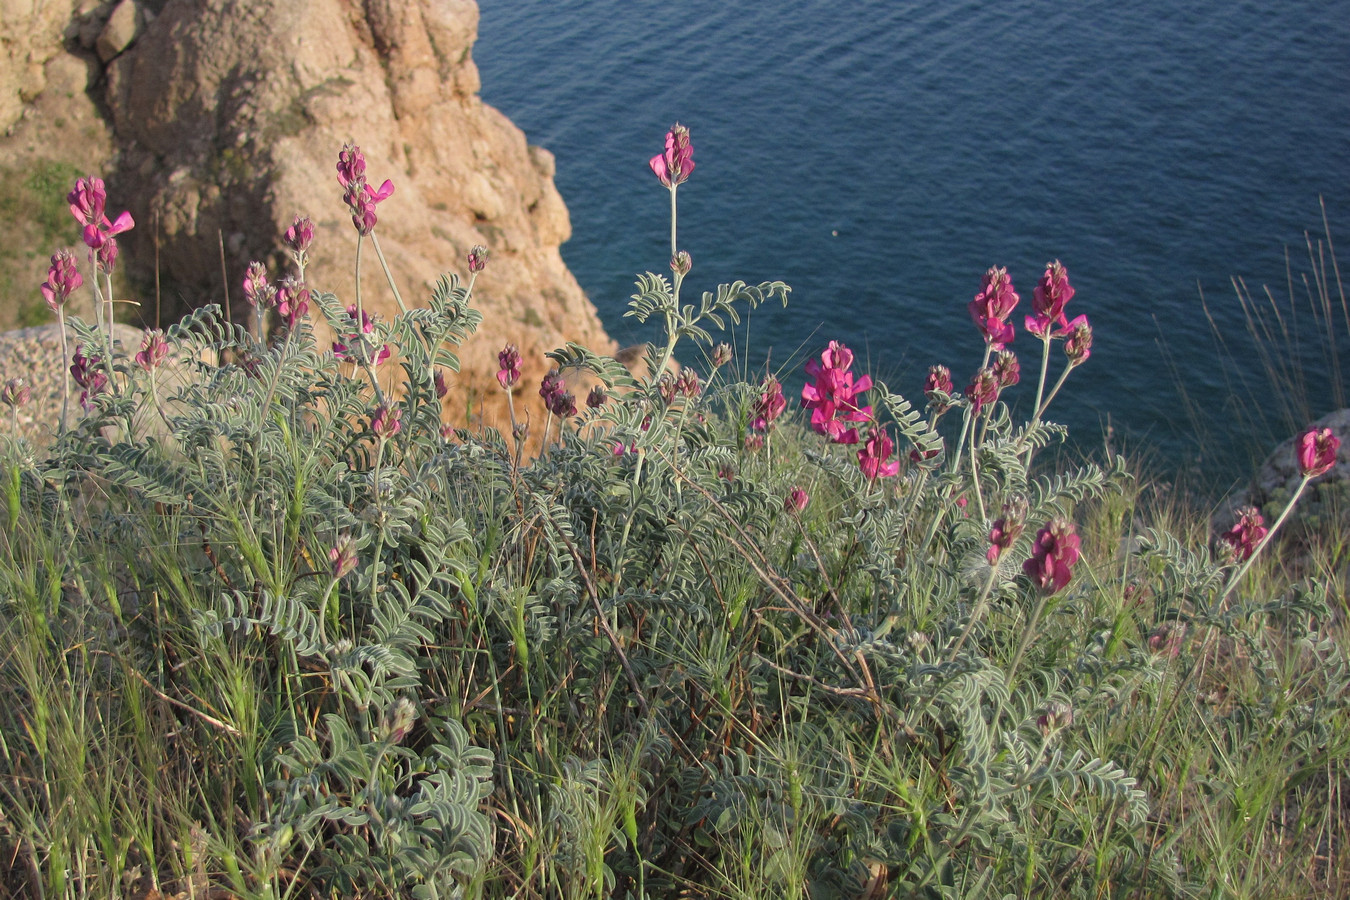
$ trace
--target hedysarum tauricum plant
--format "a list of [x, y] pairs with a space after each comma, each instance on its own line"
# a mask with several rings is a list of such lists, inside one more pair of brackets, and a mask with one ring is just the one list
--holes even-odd
[[[277, 280], [250, 266], [244, 288], [262, 315], [244, 329], [206, 308], [147, 340], [135, 357], [104, 355], [105, 335], [75, 319], [77, 373], [89, 411], [42, 461], [10, 452], [0, 559], [1, 708], [0, 840], [46, 897], [113, 896], [136, 866], [163, 892], [219, 887], [239, 896], [991, 896], [1187, 896], [1208, 883], [1243, 883], [1258, 895], [1281, 864], [1262, 852], [1284, 799], [1311, 809], [1310, 773], [1345, 764], [1346, 659], [1329, 634], [1325, 585], [1271, 592], [1249, 571], [1278, 527], [1251, 520], [1218, 560], [1160, 529], [1146, 529], [1124, 461], [1038, 472], [1034, 453], [1066, 434], [1044, 416], [1091, 351], [1091, 328], [1063, 312], [1073, 292], [1062, 264], [1047, 265], [1026, 329], [1043, 345], [1032, 416], [1018, 424], [1005, 399], [1023, 385], [1010, 318], [1017, 299], [1007, 270], [991, 268], [970, 308], [986, 357], [962, 393], [942, 365], [925, 373], [926, 412], [854, 368], [853, 353], [834, 340], [810, 362], [800, 410], [789, 410], [776, 376], [728, 377], [712, 332], [788, 286], [732, 282], [681, 302], [692, 262], [677, 249], [673, 202], [671, 276], [642, 274], [629, 315], [661, 323], [642, 375], [574, 344], [552, 352], [541, 457], [521, 459], [522, 433], [441, 431], [445, 373], [479, 320], [468, 301], [486, 253], [470, 251], [467, 286], [446, 275], [426, 303], [384, 320], [306, 283], [310, 233], [299, 219], [284, 238], [295, 269]], [[347, 146], [338, 168], [360, 242], [389, 192], [364, 184], [364, 157]], [[690, 131], [677, 126], [650, 167], [671, 194], [693, 171]], [[1316, 478], [1336, 449], [1320, 432], [1304, 443], [1304, 475]], [[495, 374], [509, 392], [521, 378], [521, 351], [508, 343]], [[669, 366], [685, 338], [707, 350], [711, 366]], [[308, 320], [325, 316], [338, 344], [319, 348]], [[191, 375], [171, 389], [155, 378], [171, 363]], [[400, 377], [377, 382], [370, 370], [395, 359]], [[1235, 773], [1265, 790], [1226, 795]], [[1048, 386], [1055, 340], [1066, 349], [1056, 381]], [[579, 401], [575, 369], [600, 382]]]

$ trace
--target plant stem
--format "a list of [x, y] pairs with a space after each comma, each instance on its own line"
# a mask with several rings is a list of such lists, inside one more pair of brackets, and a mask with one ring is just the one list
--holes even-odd
[[356, 320], [358, 335], [363, 334], [361, 327], [363, 307], [361, 289], [361, 260], [363, 241], [364, 235], [358, 231], [358, 239], [355, 258], [355, 293], [357, 312]]
[[59, 330], [61, 339], [62, 407], [59, 428], [63, 435], [67, 429], [70, 386], [70, 375], [69, 371], [70, 361], [68, 347], [63, 303], [57, 308]]
[[1007, 683], [1011, 692], [1014, 676], [1026, 649], [1035, 634], [1036, 627], [1051, 595], [1042, 593], [1024, 632], [1007, 672]]
[[990, 593], [998, 575], [998, 564], [991, 565], [989, 576], [979, 595], [974, 608], [966, 625], [949, 655], [948, 662], [954, 662], [959, 651], [969, 636], [978, 620], [983, 614]]
[[1223, 592], [1216, 603], [1216, 607], [1221, 607], [1260, 554], [1272, 540], [1286, 519], [1311, 479], [1304, 475], [1293, 495], [1274, 523], [1248, 558], [1229, 580]]
[[383, 253], [377, 235], [372, 231], [370, 235], [376, 252], [392, 291], [402, 313], [406, 314], [408, 310], [402, 298], [394, 278]]

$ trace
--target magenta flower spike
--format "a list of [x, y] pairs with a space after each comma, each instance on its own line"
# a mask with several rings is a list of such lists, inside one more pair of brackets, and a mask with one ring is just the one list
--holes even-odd
[[401, 407], [390, 407], [384, 404], [379, 404], [374, 410], [371, 420], [371, 430], [378, 438], [389, 439], [401, 432]]
[[1042, 338], [1046, 337], [1054, 323], [1067, 329], [1068, 323], [1064, 313], [1064, 307], [1072, 298], [1075, 292], [1069, 281], [1067, 271], [1057, 259], [1048, 265], [1033, 293], [1033, 316], [1026, 317], [1025, 326], [1028, 331]]
[[561, 418], [566, 418], [576, 415], [575, 397], [567, 390], [561, 375], [557, 369], [551, 369], [541, 382], [539, 393], [550, 413]]
[[1023, 563], [1023, 571], [1044, 594], [1054, 594], [1066, 587], [1072, 576], [1073, 570], [1081, 555], [1081, 542], [1072, 523], [1057, 517], [1039, 530], [1036, 537], [1032, 556]]
[[991, 267], [985, 274], [981, 289], [968, 306], [969, 313], [990, 347], [994, 350], [1000, 350], [1014, 339], [1014, 327], [1006, 321], [1020, 299], [1014, 289], [1005, 267]]
[[1315, 478], [1329, 471], [1336, 463], [1340, 440], [1328, 427], [1319, 428], [1311, 428], [1300, 435], [1296, 448], [1297, 455], [1303, 477], [1309, 479]]
[[312, 220], [308, 217], [296, 216], [293, 223], [284, 234], [284, 241], [288, 248], [297, 254], [306, 252], [312, 244], [314, 236], [314, 226]]
[[72, 294], [83, 285], [83, 280], [78, 271], [74, 251], [67, 249], [59, 251], [51, 257], [47, 280], [41, 287], [41, 292], [46, 303], [53, 312], [58, 312]]
[[283, 320], [289, 330], [293, 330], [301, 318], [305, 316], [308, 311], [310, 292], [304, 284], [288, 276], [275, 290], [275, 300], [277, 313]]
[[108, 382], [106, 371], [99, 356], [85, 357], [82, 346], [77, 346], [69, 370], [73, 380], [83, 389], [79, 401], [87, 413], [93, 408], [93, 398], [106, 389]]
[[990, 565], [995, 565], [1005, 551], [1011, 547], [1024, 530], [1028, 506], [1025, 498], [1018, 496], [1006, 503], [1003, 509], [1003, 516], [993, 522], [989, 535], [990, 547], [985, 555]]
[[836, 443], [851, 444], [857, 443], [859, 438], [856, 428], [848, 427], [848, 423], [866, 422], [871, 419], [872, 407], [858, 407], [854, 398], [872, 387], [871, 377], [865, 375], [855, 382], [853, 374], [849, 371], [853, 361], [853, 354], [847, 347], [836, 341], [832, 341], [819, 360], [809, 360], [805, 368], [806, 374], [814, 379], [814, 383], [807, 383], [802, 389], [802, 406], [812, 410], [811, 421], [813, 429]]
[[999, 378], [993, 367], [985, 367], [978, 371], [965, 390], [965, 394], [972, 407], [972, 415], [977, 416], [985, 406], [993, 403], [997, 400], [1001, 385]]
[[246, 301], [255, 308], [265, 308], [271, 305], [277, 294], [276, 288], [268, 283], [264, 264], [257, 261], [252, 261], [247, 268], [243, 282], [243, 290]]
[[688, 128], [676, 123], [667, 133], [665, 143], [665, 151], [651, 158], [649, 165], [662, 184], [668, 188], [674, 188], [688, 179], [695, 167], [692, 157], [693, 151]]
[[950, 371], [946, 366], [936, 365], [930, 368], [925, 381], [924, 389], [925, 393], [936, 391], [950, 395], [954, 389]]
[[899, 460], [889, 460], [895, 447], [885, 429], [874, 428], [862, 448], [858, 452], [860, 467], [864, 475], [870, 480], [875, 480], [880, 477], [890, 477], [899, 473]]
[[13, 409], [17, 409], [27, 404], [31, 398], [31, 389], [22, 378], [11, 378], [0, 389], [0, 401]]
[[470, 274], [476, 274], [484, 270], [486, 266], [489, 254], [488, 248], [482, 245], [474, 245], [469, 252], [467, 256], [467, 263]]
[[104, 220], [107, 196], [104, 180], [94, 176], [83, 178], [77, 179], [74, 189], [68, 194], [67, 199], [73, 216], [83, 225], [94, 225]]
[[1220, 537], [1234, 550], [1236, 561], [1245, 561], [1251, 557], [1257, 547], [1269, 531], [1264, 525], [1264, 519], [1258, 510], [1252, 507], [1245, 507], [1238, 510], [1238, 520], [1228, 531], [1223, 533]]
[[1071, 368], [1080, 365], [1088, 359], [1090, 355], [1093, 341], [1093, 332], [1086, 315], [1080, 315], [1067, 324], [1065, 329], [1056, 333], [1065, 337], [1065, 353]]
[[997, 353], [993, 365], [993, 369], [1000, 385], [1000, 389], [1016, 385], [1020, 380], [1020, 364], [1015, 354], [1005, 350]]
[[168, 355], [169, 349], [162, 332], [158, 330], [151, 330], [145, 334], [140, 351], [135, 354], [134, 362], [148, 372], [153, 371], [162, 364]]
[[96, 265], [97, 271], [109, 275], [114, 271], [120, 250], [118, 242], [112, 237], [107, 237], [95, 251]]
[[82, 238], [85, 244], [92, 249], [99, 250], [116, 236], [134, 228], [134, 220], [129, 211], [123, 211], [114, 222], [109, 222], [105, 215], [99, 222], [87, 224], [84, 228], [82, 234]]
[[766, 376], [761, 385], [759, 396], [752, 411], [751, 428], [759, 432], [767, 432], [786, 407], [786, 401], [783, 395], [781, 384], [774, 376]]
[[516, 345], [508, 343], [498, 355], [499, 370], [496, 376], [503, 389], [509, 389], [518, 382], [522, 375], [522, 357]]
[[339, 184], [345, 188], [354, 182], [364, 184], [366, 164], [364, 155], [359, 146], [345, 143], [339, 154], [337, 169]]

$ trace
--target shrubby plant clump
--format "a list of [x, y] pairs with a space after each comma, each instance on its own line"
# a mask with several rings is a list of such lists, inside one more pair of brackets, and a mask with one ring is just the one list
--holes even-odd
[[[987, 352], [963, 392], [940, 364], [926, 375], [923, 409], [853, 368], [853, 353], [835, 341], [807, 365], [799, 421], [774, 375], [741, 376], [710, 330], [790, 291], [783, 283], [725, 284], [690, 304], [680, 298], [694, 261], [677, 247], [676, 192], [694, 169], [689, 131], [677, 124], [650, 165], [671, 198], [671, 275], [642, 274], [628, 315], [662, 324], [642, 377], [575, 344], [558, 349], [541, 387], [549, 419], [478, 434], [442, 428], [441, 403], [457, 346], [478, 324], [471, 290], [490, 264], [482, 247], [470, 254], [468, 283], [445, 275], [425, 306], [409, 306], [387, 323], [305, 282], [312, 225], [300, 218], [285, 237], [296, 267], [280, 279], [253, 265], [243, 287], [256, 313], [245, 328], [203, 308], [128, 354], [111, 345], [109, 324], [61, 319], [76, 343], [70, 368], [85, 416], [65, 415], [49, 453], [7, 444], [0, 557], [0, 833], [7, 889], [32, 896], [355, 897], [1271, 897], [1345, 888], [1346, 660], [1326, 570], [1274, 571], [1263, 551], [1280, 529], [1251, 509], [1211, 547], [1194, 519], [1155, 506], [1121, 457], [1045, 472], [1035, 456], [1066, 433], [1045, 417], [1070, 373], [1091, 358], [1092, 326], [1064, 312], [1075, 292], [1061, 263], [1046, 267], [1024, 325], [1042, 350], [1031, 418], [1017, 423], [1004, 396], [1022, 380], [1011, 316], [1020, 299], [1006, 270], [991, 268], [969, 309]], [[88, 278], [100, 302], [130, 215], [108, 221], [103, 183], [89, 177], [70, 196], [93, 262]], [[337, 171], [362, 246], [374, 233], [392, 182], [370, 188], [359, 148], [344, 146]], [[56, 312], [82, 284], [76, 253], [60, 252], [43, 293]], [[1335, 461], [1336, 437], [1311, 430], [1299, 445], [1305, 485]], [[502, 389], [520, 390], [520, 351], [500, 353]], [[671, 366], [684, 339], [705, 349], [705, 365]], [[309, 322], [323, 316], [339, 339], [320, 348]], [[544, 450], [530, 461], [521, 453], [532, 427]], [[13, 408], [27, 400], [16, 383], [0, 397]], [[574, 371], [595, 385], [578, 403]]]

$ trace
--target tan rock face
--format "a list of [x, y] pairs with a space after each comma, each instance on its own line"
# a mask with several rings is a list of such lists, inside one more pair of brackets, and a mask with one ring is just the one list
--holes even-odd
[[[308, 282], [354, 301], [356, 236], [335, 175], [338, 150], [349, 140], [364, 148], [372, 185], [391, 179], [396, 192], [380, 205], [376, 235], [407, 303], [424, 303], [438, 275], [449, 270], [465, 274], [465, 255], [475, 243], [490, 247], [490, 262], [477, 281], [474, 304], [486, 314], [482, 331], [460, 350], [464, 371], [446, 404], [454, 413], [501, 423], [505, 406], [495, 380], [496, 354], [507, 341], [518, 344], [527, 363], [518, 394], [543, 419], [536, 392], [547, 350], [573, 339], [603, 353], [615, 350], [590, 304], [563, 263], [557, 246], [571, 234], [566, 209], [552, 182], [552, 154], [528, 145], [522, 132], [477, 97], [478, 72], [470, 56], [479, 14], [473, 0], [174, 0], [153, 4], [123, 0], [75, 13], [72, 7], [48, 31], [68, 34], [68, 48], [97, 60], [81, 42], [94, 23], [103, 37], [121, 15], [120, 46], [93, 91], [104, 94], [115, 137], [118, 164], [107, 173], [111, 210], [131, 209], [139, 226], [123, 238], [123, 260], [141, 286], [153, 284], [156, 236], [163, 296], [190, 305], [222, 301], [227, 287], [237, 317], [243, 316], [240, 282], [249, 259], [267, 260], [274, 275], [284, 270], [279, 238], [296, 214], [312, 216], [317, 228]], [[397, 309], [369, 239], [362, 249], [362, 296], [366, 308], [389, 317]]]

